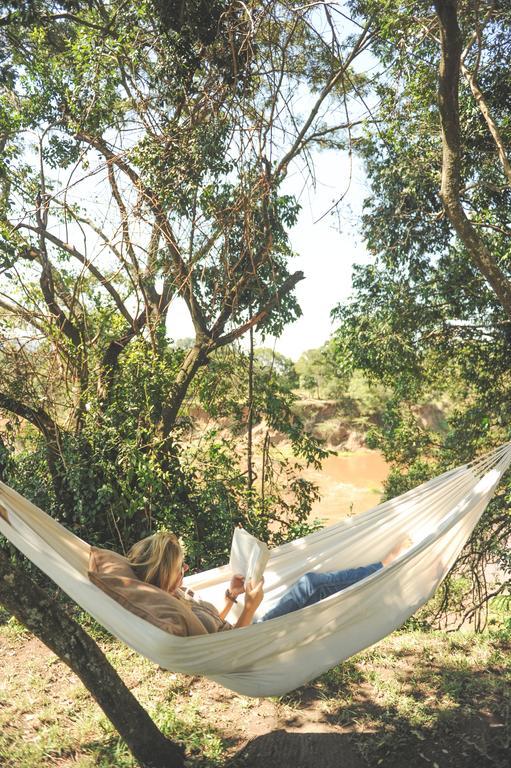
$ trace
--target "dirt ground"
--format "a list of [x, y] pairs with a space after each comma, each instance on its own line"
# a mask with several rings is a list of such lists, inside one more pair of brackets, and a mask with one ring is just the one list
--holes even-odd
[[[281, 698], [253, 699], [236, 694], [208, 680], [165, 672], [118, 643], [108, 641], [100, 643], [133, 692], [168, 736], [186, 744], [188, 766], [210, 768], [283, 767], [288, 768], [365, 768], [373, 766], [451, 768], [509, 768], [511, 744], [511, 647], [507, 638], [476, 639], [468, 635], [421, 634], [412, 632], [395, 634], [301, 689]], [[108, 726], [101, 713], [76, 676], [35, 638], [18, 628], [2, 627], [0, 633], [0, 764], [6, 768], [90, 768], [127, 768], [135, 765]]]

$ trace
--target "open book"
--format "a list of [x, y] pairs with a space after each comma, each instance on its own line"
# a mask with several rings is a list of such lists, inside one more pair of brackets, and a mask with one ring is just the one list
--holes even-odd
[[247, 581], [251, 581], [255, 584], [261, 580], [270, 555], [270, 551], [265, 543], [259, 540], [242, 528], [236, 528], [234, 532], [231, 548], [230, 559], [229, 563], [233, 574], [239, 574], [244, 576]]

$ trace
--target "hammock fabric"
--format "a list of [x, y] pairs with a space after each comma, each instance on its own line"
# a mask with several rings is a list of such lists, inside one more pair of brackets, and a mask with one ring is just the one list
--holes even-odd
[[[395, 630], [431, 597], [454, 563], [486, 507], [511, 460], [511, 442], [474, 462], [451, 470], [406, 493], [357, 516], [350, 517], [306, 537], [273, 549], [265, 574], [265, 599], [259, 610], [259, 616], [272, 607], [289, 586], [307, 571], [330, 571], [380, 560], [405, 533], [411, 536], [414, 544], [391, 564], [345, 590], [291, 614], [231, 631], [193, 637], [176, 637], [134, 615], [95, 586], [87, 577], [90, 546], [13, 490], [0, 482], [0, 532], [111, 633], [161, 667], [184, 673], [205, 676], [241, 694], [252, 696], [281, 695], [294, 689]], [[185, 585], [215, 604], [220, 604], [231, 574], [228, 565], [185, 578]]]

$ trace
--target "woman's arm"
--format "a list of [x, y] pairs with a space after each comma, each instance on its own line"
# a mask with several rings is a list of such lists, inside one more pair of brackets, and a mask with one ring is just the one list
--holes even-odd
[[238, 628], [250, 625], [251, 624], [255, 613], [262, 601], [264, 596], [263, 585], [263, 580], [255, 585], [248, 581], [245, 592], [245, 603], [241, 614], [238, 620], [234, 626]]
[[223, 608], [219, 611], [219, 615], [221, 619], [225, 620], [234, 603], [235, 601], [230, 599], [226, 596], [225, 600], [225, 604]]
[[232, 578], [228, 589], [225, 596], [225, 603], [223, 609], [219, 613], [221, 619], [225, 620], [234, 603], [237, 602], [237, 597], [245, 591], [244, 577], [240, 575], [236, 574]]

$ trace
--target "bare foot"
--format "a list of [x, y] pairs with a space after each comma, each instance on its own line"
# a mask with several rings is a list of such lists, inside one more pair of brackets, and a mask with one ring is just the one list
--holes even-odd
[[388, 565], [400, 555], [404, 551], [410, 547], [413, 543], [410, 537], [406, 534], [381, 561], [384, 566]]

